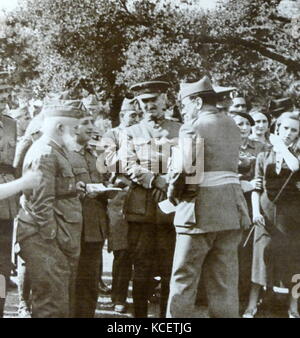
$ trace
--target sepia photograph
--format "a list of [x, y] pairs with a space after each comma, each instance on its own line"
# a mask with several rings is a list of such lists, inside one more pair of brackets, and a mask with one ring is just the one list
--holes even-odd
[[300, 318], [298, 302], [300, 289], [300, 0], [0, 0], [0, 318], [94, 318], [103, 320], [103, 330], [109, 334], [166, 334], [191, 335], [195, 318]]

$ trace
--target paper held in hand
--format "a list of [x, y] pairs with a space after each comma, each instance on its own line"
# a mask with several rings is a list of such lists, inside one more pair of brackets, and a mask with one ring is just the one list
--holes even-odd
[[97, 192], [101, 193], [101, 192], [118, 191], [122, 191], [122, 189], [121, 188], [113, 187], [107, 187], [103, 184], [102, 183], [98, 184], [86, 184], [86, 191], [89, 193]]
[[163, 213], [168, 214], [172, 213], [176, 211], [176, 206], [175, 206], [167, 199], [159, 203], [158, 204], [159, 207]]

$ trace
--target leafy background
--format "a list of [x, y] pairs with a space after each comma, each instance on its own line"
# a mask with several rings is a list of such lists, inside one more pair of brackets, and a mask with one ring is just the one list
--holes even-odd
[[[300, 16], [300, 1], [257, 0], [221, 1], [214, 10], [208, 11], [199, 6], [199, 0], [47, 0], [24, 0], [22, 6], [9, 13], [1, 23], [0, 67], [11, 69], [11, 81], [20, 87], [28, 89], [37, 97], [41, 97], [49, 92], [62, 90], [67, 82], [75, 78], [86, 78], [91, 80], [97, 93], [106, 92], [105, 97], [113, 100], [112, 118], [116, 115], [122, 98], [126, 93], [128, 87], [135, 82], [158, 78], [166, 79], [174, 85], [170, 96], [175, 100], [179, 82], [188, 79], [196, 79], [207, 73], [216, 84], [236, 86], [245, 92], [249, 101], [254, 104], [265, 104], [272, 97], [281, 97], [288, 94], [299, 104], [300, 90], [300, 57], [298, 27], [294, 17]], [[291, 7], [284, 6], [288, 3]]]

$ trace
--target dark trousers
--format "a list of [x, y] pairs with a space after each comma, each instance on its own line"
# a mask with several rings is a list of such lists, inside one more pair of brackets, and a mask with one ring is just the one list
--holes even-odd
[[103, 266], [103, 250], [104, 242], [100, 242], [101, 244], [101, 246], [99, 248], [99, 271], [98, 278], [100, 282], [102, 282]]
[[251, 272], [252, 264], [253, 242], [253, 237], [251, 237], [246, 246], [247, 247], [243, 247], [243, 246], [249, 234], [249, 230], [243, 230], [242, 233], [242, 239], [238, 249], [239, 263], [239, 297], [241, 301], [248, 300], [249, 296], [249, 292], [251, 287]]
[[78, 262], [76, 258], [67, 257], [61, 250], [58, 245], [56, 239], [52, 240], [45, 240], [37, 233], [27, 238], [20, 242], [20, 255], [25, 262], [28, 272], [30, 276], [32, 292], [32, 318], [61, 318], [72, 317], [74, 313], [75, 293], [75, 279], [77, 271], [77, 266]]
[[97, 304], [98, 294], [99, 268], [100, 260], [100, 256], [102, 252], [103, 242], [82, 242], [81, 248], [81, 252], [79, 260], [78, 273], [76, 285], [76, 309], [75, 313], [76, 317], [81, 318], [92, 318], [94, 317]]
[[112, 288], [111, 299], [113, 303], [118, 304], [125, 304], [126, 302], [128, 291], [129, 283], [131, 279], [132, 271], [132, 260], [129, 252], [126, 248], [125, 250], [117, 250], [113, 252], [114, 255], [112, 271]]
[[161, 278], [161, 293], [160, 316], [165, 317], [167, 303], [169, 292], [169, 285], [172, 267], [172, 263], [175, 243], [175, 230], [172, 225], [161, 225], [142, 223], [137, 223], [129, 222], [129, 230], [128, 235], [129, 249], [134, 269], [133, 278], [133, 291], [134, 313], [136, 318], [142, 318], [147, 317], [148, 307], [148, 299], [152, 286], [153, 271], [158, 271]]
[[[1, 280], [5, 280], [5, 290], [8, 283], [9, 278], [10, 274], [12, 267], [11, 258], [12, 246], [13, 230], [13, 226], [14, 220], [0, 220], [0, 274]], [[4, 312], [5, 298], [0, 298], [0, 318], [3, 317]], [[1, 296], [4, 296], [3, 292], [1, 292]]]

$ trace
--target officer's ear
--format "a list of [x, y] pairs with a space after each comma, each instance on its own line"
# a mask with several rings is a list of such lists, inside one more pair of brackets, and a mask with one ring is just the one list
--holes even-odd
[[136, 99], [133, 104], [135, 109], [135, 110], [140, 111], [138, 110], [142, 110], [140, 101], [137, 99]]
[[63, 134], [65, 129], [64, 130], [64, 126], [63, 123], [59, 122], [56, 124], [56, 131], [57, 131], [59, 135]]
[[201, 97], [197, 97], [196, 99], [197, 109], [200, 110], [202, 109], [203, 105], [203, 101]]
[[144, 108], [144, 104], [141, 99], [138, 98], [134, 103], [135, 110], [138, 111], [142, 112], [144, 115], [146, 112]]

